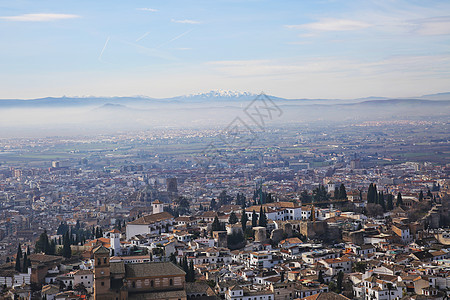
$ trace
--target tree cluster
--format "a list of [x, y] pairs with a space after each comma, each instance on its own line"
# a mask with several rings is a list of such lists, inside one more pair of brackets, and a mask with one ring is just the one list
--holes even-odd
[[29, 247], [25, 253], [22, 252], [21, 246], [19, 243], [18, 248], [16, 255], [15, 270], [22, 273], [28, 273], [28, 268], [31, 267], [31, 261], [28, 256], [30, 255]]
[[183, 269], [186, 274], [185, 277], [185, 281], [188, 282], [195, 282], [195, 271], [192, 259], [189, 263], [185, 255], [179, 263], [179, 266]]

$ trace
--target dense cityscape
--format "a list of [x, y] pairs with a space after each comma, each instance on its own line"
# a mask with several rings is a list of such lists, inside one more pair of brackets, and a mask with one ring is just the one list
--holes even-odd
[[78, 137], [28, 138], [2, 139], [0, 145], [0, 200], [1, 205], [0, 244], [2, 297], [58, 299], [260, 299], [446, 299], [450, 289], [450, 239], [448, 138], [448, 124], [444, 121], [411, 121], [399, 121], [273, 126], [259, 132], [239, 132], [232, 142], [223, 138], [224, 131], [209, 129], [167, 129]]

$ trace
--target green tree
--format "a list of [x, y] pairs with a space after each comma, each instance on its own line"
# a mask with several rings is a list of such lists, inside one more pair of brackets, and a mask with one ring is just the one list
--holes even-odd
[[252, 215], [252, 227], [257, 227], [258, 225], [258, 216], [255, 211], [256, 210], [253, 210]]
[[388, 290], [389, 300], [391, 300], [391, 291], [393, 288], [393, 284], [390, 282], [389, 281], [386, 285], [386, 286]]
[[403, 205], [402, 196], [400, 191], [397, 196], [397, 198], [396, 205], [399, 206]]
[[338, 293], [341, 293], [343, 288], [343, 281], [344, 275], [343, 271], [339, 271], [338, 276], [337, 274], [336, 286]]
[[418, 199], [420, 201], [422, 201], [424, 197], [422, 189], [419, 194]]
[[305, 204], [306, 203], [311, 203], [312, 201], [312, 199], [310, 195], [309, 195], [307, 190], [303, 190], [300, 195], [300, 197], [301, 203]]
[[262, 205], [260, 208], [259, 221], [258, 225], [261, 227], [266, 227], [267, 225], [267, 217], [264, 210], [263, 209]]
[[46, 231], [44, 231], [40, 236], [38, 240], [35, 245], [35, 253], [43, 253], [48, 254], [49, 248], [50, 248], [48, 236]]
[[366, 269], [367, 265], [365, 262], [359, 261], [361, 262], [356, 262], [354, 265], [354, 270], [357, 272], [364, 273]]
[[241, 220], [241, 226], [244, 233], [245, 233], [247, 228], [247, 223], [248, 219], [245, 209], [245, 207], [242, 212], [241, 218], [240, 222]]
[[193, 262], [192, 259], [189, 263], [188, 274], [189, 279], [188, 282], [195, 282], [195, 271]]
[[378, 202], [381, 206], [383, 210], [383, 212], [386, 212], [386, 204], [384, 198], [384, 194], [381, 190], [381, 192], [379, 192], [378, 197]]
[[19, 243], [18, 248], [16, 255], [15, 270], [19, 272], [21, 271], [21, 264], [20, 262], [23, 254], [22, 253], [21, 247]]
[[387, 203], [386, 207], [388, 211], [391, 211], [393, 208], [394, 207], [393, 202], [393, 198], [394, 198], [392, 194], [388, 194], [387, 197]]
[[212, 199], [210, 203], [210, 210], [215, 210], [217, 205], [216, 206], [216, 202], [215, 199]]
[[222, 225], [219, 220], [217, 216], [215, 216], [215, 217], [212, 224], [211, 229], [213, 231], [222, 231], [223, 229]]
[[376, 184], [371, 183], [369, 186], [368, 192], [367, 195], [367, 202], [370, 203], [376, 204], [378, 203], [377, 198], [378, 198], [378, 194]]
[[232, 211], [229, 217], [228, 222], [230, 224], [236, 224], [238, 221], [238, 219], [235, 213], [233, 212]]
[[72, 257], [71, 256], [71, 247], [70, 241], [69, 232], [66, 232], [63, 239], [63, 249], [62, 253], [63, 257], [68, 258]]
[[339, 197], [338, 199], [346, 200], [347, 199], [347, 195], [345, 185], [343, 184], [341, 184], [339, 188]]
[[339, 198], [340, 196], [339, 189], [336, 185], [335, 187], [334, 192], [334, 199], [341, 199]]
[[28, 273], [28, 258], [26, 253], [25, 252], [23, 259], [22, 269], [22, 273]]
[[318, 276], [318, 281], [322, 284], [324, 283], [323, 272], [323, 270], [320, 270]]
[[323, 185], [319, 185], [316, 189], [313, 190], [313, 201], [316, 202], [327, 202], [329, 199], [329, 195]]

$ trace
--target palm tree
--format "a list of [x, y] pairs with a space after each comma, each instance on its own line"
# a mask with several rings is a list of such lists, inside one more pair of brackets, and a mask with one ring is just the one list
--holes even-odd
[[388, 294], [389, 296], [389, 300], [391, 300], [391, 296], [390, 291], [391, 291], [393, 287], [392, 283], [388, 282], [390, 283], [387, 283]]

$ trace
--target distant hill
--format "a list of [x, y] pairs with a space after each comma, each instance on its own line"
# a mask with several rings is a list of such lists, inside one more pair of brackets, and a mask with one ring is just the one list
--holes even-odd
[[[253, 93], [245, 92], [223, 91], [212, 91], [205, 93], [179, 96], [170, 98], [153, 98], [141, 96], [127, 97], [50, 97], [26, 100], [20, 99], [0, 99], [0, 108], [45, 108], [52, 107], [56, 108], [71, 107], [81, 107], [86, 106], [110, 108], [111, 105], [121, 105], [129, 107], [140, 107], [164, 105], [191, 104], [203, 104], [208, 103], [217, 107], [217, 105], [249, 102], [255, 99], [259, 95]], [[370, 97], [347, 100], [335, 99], [289, 99], [268, 95], [270, 99], [281, 104], [293, 104], [312, 105], [316, 104], [327, 105], [344, 104], [379, 105], [422, 104], [438, 105], [443, 103], [425, 102], [422, 101], [450, 101], [450, 92], [414, 97], [407, 99], [401, 98], [395, 99], [391, 99], [383, 97]], [[117, 109], [121, 107], [114, 107]]]

